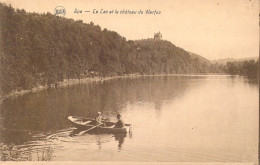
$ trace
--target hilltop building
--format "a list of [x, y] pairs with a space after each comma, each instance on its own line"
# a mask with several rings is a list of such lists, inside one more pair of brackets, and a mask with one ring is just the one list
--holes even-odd
[[154, 34], [154, 39], [157, 40], [161, 40], [162, 38], [162, 34], [159, 32]]

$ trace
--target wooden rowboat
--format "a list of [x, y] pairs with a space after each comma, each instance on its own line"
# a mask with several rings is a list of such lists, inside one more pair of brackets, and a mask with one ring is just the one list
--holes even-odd
[[[116, 122], [104, 121], [102, 125], [96, 127], [90, 132], [103, 133], [126, 133], [131, 131], [132, 127], [132, 125], [130, 124], [125, 124], [125, 127], [123, 128], [114, 128]], [[73, 116], [69, 116], [68, 119], [70, 120], [74, 127], [75, 127], [82, 130], [86, 130], [91, 128], [97, 125], [96, 121], [94, 119], [82, 117]]]

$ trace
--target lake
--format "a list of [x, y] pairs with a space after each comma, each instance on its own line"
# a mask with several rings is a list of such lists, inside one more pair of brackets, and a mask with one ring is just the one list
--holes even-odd
[[[52, 88], [47, 90], [6, 99], [1, 105], [1, 136], [2, 160], [46, 160], [69, 161], [160, 161], [193, 162], [257, 162], [258, 144], [258, 130], [259, 92], [258, 83], [239, 76], [211, 75], [171, 75], [167, 76], [146, 76], [130, 78], [121, 78], [97, 82], [93, 82], [54, 89]], [[133, 124], [133, 132], [126, 135], [100, 134], [85, 134], [78, 136], [76, 130], [66, 118], [71, 115], [94, 118], [99, 110], [106, 117], [110, 117], [111, 121], [116, 121], [116, 114], [120, 113], [124, 122]]]

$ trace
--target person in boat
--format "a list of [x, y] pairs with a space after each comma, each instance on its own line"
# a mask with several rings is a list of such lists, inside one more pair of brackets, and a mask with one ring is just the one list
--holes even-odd
[[106, 118], [102, 117], [101, 112], [98, 112], [96, 118], [95, 117], [96, 123], [97, 125], [102, 124], [104, 125], [102, 126], [106, 126], [104, 122], [102, 121], [109, 121], [109, 118]]
[[96, 118], [95, 119], [97, 123], [98, 124], [102, 124], [103, 123], [102, 120], [104, 120], [104, 119], [101, 114], [101, 112], [98, 112]]
[[121, 115], [119, 114], [117, 114], [117, 118], [118, 120], [115, 125], [114, 128], [123, 128], [124, 127], [124, 123], [121, 118]]

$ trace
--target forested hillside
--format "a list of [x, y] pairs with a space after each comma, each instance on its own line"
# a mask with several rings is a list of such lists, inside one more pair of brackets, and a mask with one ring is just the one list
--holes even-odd
[[133, 73], [146, 74], [177, 73], [196, 73], [221, 72], [222, 70], [217, 64], [213, 65], [198, 58], [193, 57], [186, 51], [174, 45], [168, 41], [150, 39], [134, 41], [127, 40], [116, 32], [105, 29], [103, 30], [92, 22], [88, 24], [70, 19], [58, 17], [48, 13], [43, 14], [33, 13], [28, 13], [23, 10], [15, 9], [0, 3], [1, 40], [0, 57], [1, 66], [0, 70], [1, 77], [0, 81], [1, 87], [1, 94], [7, 94], [14, 90], [29, 89], [39, 85], [50, 85], [68, 79], [79, 79], [89, 77], [93, 73], [101, 77], [129, 74]]

